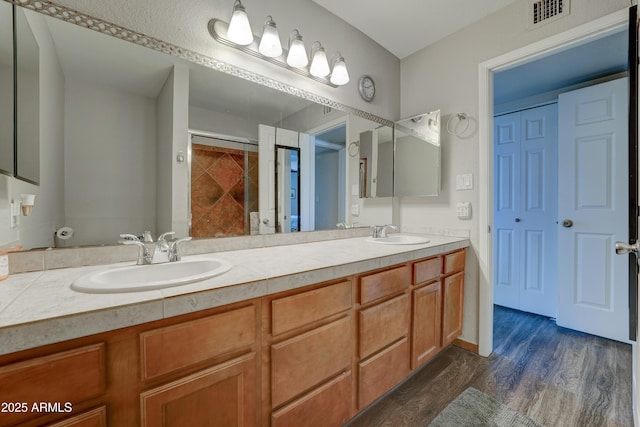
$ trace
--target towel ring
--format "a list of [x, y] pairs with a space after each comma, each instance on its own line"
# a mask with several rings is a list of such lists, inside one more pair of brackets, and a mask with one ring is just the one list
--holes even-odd
[[355, 142], [351, 142], [348, 147], [348, 152], [351, 157], [355, 157], [358, 154], [359, 150], [359, 141], [353, 141]]
[[[465, 113], [457, 113], [450, 117], [447, 122], [446, 128], [448, 133], [460, 137], [469, 129], [470, 121]], [[466, 122], [464, 128], [460, 131], [455, 130], [462, 121]], [[451, 127], [452, 121], [453, 123], [454, 118], [457, 118], [457, 121], [453, 127], [453, 130]]]

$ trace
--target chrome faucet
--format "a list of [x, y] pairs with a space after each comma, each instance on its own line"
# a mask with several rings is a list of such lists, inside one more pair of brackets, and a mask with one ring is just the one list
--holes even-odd
[[382, 238], [387, 237], [387, 229], [391, 229], [397, 232], [398, 228], [398, 227], [394, 225], [390, 224], [387, 224], [383, 225], [370, 225], [373, 230], [372, 238]]
[[122, 239], [117, 241], [119, 244], [128, 245], [135, 245], [139, 247], [138, 257], [137, 261], [137, 265], [147, 265], [152, 264], [153, 258], [147, 246], [136, 238], [136, 240], [131, 239], [123, 236], [128, 236], [126, 235], [121, 235]]
[[161, 234], [156, 241], [155, 248], [152, 260], [152, 264], [159, 263], [169, 262], [170, 260], [169, 254], [170, 250], [170, 246], [166, 239], [167, 236], [171, 236], [175, 234], [175, 232], [172, 231]]
[[119, 244], [128, 245], [135, 245], [140, 248], [137, 261], [137, 265], [148, 265], [152, 264], [178, 261], [181, 259], [178, 244], [192, 239], [191, 237], [187, 237], [169, 242], [166, 238], [176, 233], [172, 231], [161, 234], [156, 242], [154, 251], [152, 255], [147, 246], [141, 241], [151, 234], [145, 231], [145, 236], [136, 236], [132, 234], [120, 234], [121, 240], [117, 240]]

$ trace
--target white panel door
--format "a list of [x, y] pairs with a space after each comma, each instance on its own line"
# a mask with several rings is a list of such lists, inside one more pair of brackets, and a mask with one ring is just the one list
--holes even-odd
[[520, 292], [520, 224], [519, 220], [521, 199], [520, 184], [520, 112], [494, 118], [494, 136], [495, 140], [494, 155], [494, 181], [495, 185], [494, 192], [495, 207], [494, 218], [494, 246], [495, 250], [494, 263], [494, 303], [519, 310]]
[[557, 212], [557, 114], [555, 105], [549, 105], [494, 118], [495, 152], [494, 193], [495, 205], [494, 220], [495, 236], [494, 246], [496, 251], [494, 266], [494, 302], [500, 305], [552, 317], [556, 315], [557, 290], [556, 286], [557, 244], [556, 228]]
[[520, 309], [526, 311], [552, 317], [556, 317], [557, 307], [557, 195], [558, 175], [557, 151], [558, 139], [558, 126], [557, 105], [549, 105], [521, 112], [520, 191], [520, 213], [521, 217], [520, 228], [521, 270]]
[[561, 223], [558, 232], [559, 252], [562, 257], [558, 270], [559, 292], [557, 323], [562, 326], [624, 342], [628, 341], [628, 259], [615, 255], [615, 241], [628, 241], [628, 174], [627, 79], [619, 79], [563, 94], [559, 97], [560, 141], [559, 159], [560, 169], [559, 200], [559, 218]]

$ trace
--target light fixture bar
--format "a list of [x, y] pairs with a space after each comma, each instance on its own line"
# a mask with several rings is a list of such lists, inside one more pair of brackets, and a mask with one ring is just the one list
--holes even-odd
[[236, 44], [226, 38], [228, 23], [215, 18], [209, 21], [208, 26], [208, 30], [211, 36], [218, 42], [227, 46], [232, 47], [253, 56], [264, 60], [290, 70], [298, 74], [335, 88], [339, 86], [331, 82], [329, 78], [317, 77], [310, 74], [307, 68], [298, 68], [289, 66], [286, 62], [288, 51], [283, 46], [282, 55], [275, 57], [269, 57], [264, 55], [259, 52], [259, 48], [260, 38], [255, 36], [253, 42], [245, 46]]

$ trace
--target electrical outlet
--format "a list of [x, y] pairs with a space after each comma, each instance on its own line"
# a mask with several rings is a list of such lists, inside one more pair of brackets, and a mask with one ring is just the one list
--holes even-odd
[[457, 205], [456, 209], [457, 217], [460, 219], [471, 219], [471, 207], [470, 202], [459, 202]]
[[351, 206], [351, 214], [354, 216], [359, 216], [359, 206], [358, 204], [354, 204], [352, 205]]

